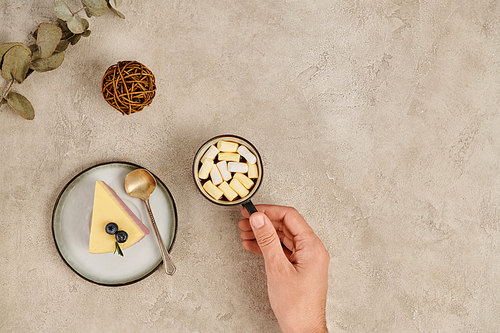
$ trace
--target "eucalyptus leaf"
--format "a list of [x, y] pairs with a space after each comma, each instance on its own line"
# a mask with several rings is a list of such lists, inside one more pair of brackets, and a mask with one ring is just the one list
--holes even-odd
[[75, 14], [71, 19], [67, 21], [67, 25], [70, 31], [75, 34], [79, 34], [84, 32], [85, 30], [84, 22], [78, 14]]
[[22, 44], [20, 45], [16, 45], [9, 49], [5, 54], [3, 58], [2, 69], [2, 77], [7, 80], [15, 79], [18, 83], [22, 83], [26, 77], [29, 66], [31, 59], [32, 54], [30, 49], [26, 45]]
[[66, 21], [70, 20], [73, 16], [72, 12], [71, 11], [67, 5], [62, 1], [56, 1], [54, 4], [54, 12], [57, 17], [64, 21]]
[[29, 68], [27, 72], [26, 78], [30, 76], [34, 71], [32, 68]]
[[68, 30], [66, 23], [67, 22], [58, 18], [57, 21], [57, 22], [64, 33], [65, 30]]
[[86, 37], [90, 36], [91, 32], [91, 30], [86, 30], [83, 34], [82, 32], [82, 37]]
[[89, 18], [93, 16], [91, 11], [88, 9], [90, 8], [84, 7], [84, 9], [88, 18]]
[[3, 94], [4, 94], [2, 89], [0, 87], [0, 106], [7, 103], [7, 100], [3, 98]]
[[125, 18], [124, 14], [123, 14], [114, 8], [108, 3], [108, 6], [109, 8], [114, 14], [123, 19], [125, 19]]
[[57, 47], [56, 46], [56, 51], [61, 52], [65, 51], [69, 45], [70, 44], [70, 40], [68, 39], [64, 40], [61, 40]]
[[82, 18], [82, 21], [85, 29], [86, 31], [89, 27], [89, 23], [86, 19]]
[[66, 22], [59, 19], [58, 18], [58, 23], [62, 31], [62, 35], [61, 40], [65, 40], [73, 36], [74, 34], [74, 33], [70, 31], [68, 27]]
[[31, 51], [33, 53], [38, 50], [38, 46], [35, 44], [31, 44], [33, 45], [29, 45], [28, 47]]
[[75, 34], [68, 30], [67, 32], [63, 32], [63, 36], [62, 36], [61, 40], [66, 40], [74, 36]]
[[[114, 1], [115, 6], [113, 7], [118, 7], [122, 2], [122, 0], [114, 0]], [[108, 8], [111, 8], [109, 9], [113, 8], [111, 4], [111, 0], [106, 0], [107, 4], [108, 4]]]
[[76, 35], [70, 39], [69, 40], [72, 46], [73, 45], [74, 45], [81, 39], [82, 35], [83, 34], [80, 34]]
[[40, 58], [40, 52], [37, 45], [35, 44], [33, 44], [29, 46], [29, 48], [31, 51], [32, 52], [31, 61], [34, 61]]
[[31, 45], [30, 48], [32, 52], [31, 62], [35, 61], [41, 58], [39, 49], [38, 49], [36, 45]]
[[106, 0], [81, 0], [82, 4], [86, 7], [85, 10], [87, 14], [89, 17], [94, 16], [98, 17], [104, 15], [107, 11], [108, 9]]
[[30, 68], [38, 72], [44, 72], [49, 71], [55, 69], [61, 65], [64, 59], [64, 52], [54, 52], [53, 55], [48, 58], [44, 59], [40, 59], [35, 61], [30, 64]]
[[56, 25], [49, 23], [41, 23], [38, 29], [37, 40], [37, 44], [39, 48], [41, 58], [46, 58], [50, 57], [55, 50], [60, 41], [62, 36], [62, 32], [61, 28]]
[[29, 120], [33, 120], [35, 115], [34, 114], [34, 110], [31, 104], [27, 98], [19, 94], [14, 92], [10, 92], [6, 97], [8, 105], [12, 107], [17, 113], [25, 119]]
[[23, 45], [22, 43], [18, 42], [8, 42], [10, 43], [6, 43], [0, 44], [0, 66], [2, 65], [3, 57], [7, 51], [11, 49], [14, 46], [19, 45]]

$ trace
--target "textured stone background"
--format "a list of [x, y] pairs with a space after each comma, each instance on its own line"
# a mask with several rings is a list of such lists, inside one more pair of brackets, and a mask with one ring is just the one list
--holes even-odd
[[[190, 172], [192, 157], [202, 142], [217, 134], [233, 133], [247, 138], [259, 148], [265, 164], [265, 180], [254, 202], [294, 206], [305, 216], [331, 253], [327, 322], [331, 332], [494, 332], [500, 331], [500, 130], [500, 10], [498, 1], [482, 0], [419, 1], [415, 0], [167, 1], [126, 1], [118, 8], [127, 16], [125, 21], [110, 15], [90, 19], [91, 37], [68, 49], [63, 65], [52, 73], [35, 73], [14, 90], [29, 97], [36, 110], [35, 121], [25, 121], [4, 105], [0, 110], [0, 244], [0, 332], [275, 332], [280, 331], [267, 299], [263, 260], [241, 249], [238, 226], [239, 208], [222, 208], [208, 202], [196, 191]], [[120, 160], [138, 163], [150, 169], [167, 184], [176, 202], [179, 215], [178, 235], [172, 253], [179, 270], [172, 278], [159, 271], [136, 284], [116, 288], [97, 286], [76, 276], [59, 257], [51, 235], [51, 214], [56, 198], [63, 187], [75, 174], [97, 163]], [[100, 80], [107, 67], [121, 60], [139, 60], [156, 73], [158, 92], [153, 104], [140, 113], [125, 118], [106, 104], [100, 93]], [[31, 42], [27, 36], [42, 22], [53, 21], [52, 1], [4, 0], [0, 2], [0, 42]], [[66, 0], [73, 9], [79, 8], [79, 0]], [[0, 79], [2, 89], [8, 84]]]

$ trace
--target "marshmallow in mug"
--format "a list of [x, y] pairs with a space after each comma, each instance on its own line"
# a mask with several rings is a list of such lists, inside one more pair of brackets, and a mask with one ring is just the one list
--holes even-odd
[[[205, 180], [202, 187], [210, 196], [219, 201], [223, 196], [229, 201], [235, 200], [238, 196], [243, 198], [249, 194], [249, 190], [253, 187], [254, 183], [252, 180], [258, 178], [257, 158], [248, 148], [235, 142], [223, 140], [219, 140], [215, 145], [211, 145], [202, 157], [198, 175], [201, 181]], [[245, 160], [241, 162], [241, 156]]]

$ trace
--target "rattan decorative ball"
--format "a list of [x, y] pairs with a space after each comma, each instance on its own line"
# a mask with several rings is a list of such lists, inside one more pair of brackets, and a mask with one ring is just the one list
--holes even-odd
[[102, 94], [107, 103], [119, 111], [124, 115], [129, 115], [141, 111], [145, 106], [149, 106], [155, 95], [156, 88], [154, 75], [146, 66], [136, 61], [122, 61], [109, 67], [104, 75], [102, 79]]

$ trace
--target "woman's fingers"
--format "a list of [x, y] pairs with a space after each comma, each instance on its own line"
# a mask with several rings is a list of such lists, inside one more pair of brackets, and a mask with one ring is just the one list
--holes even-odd
[[253, 232], [254, 231], [242, 231], [240, 234], [241, 239], [244, 240], [255, 240], [255, 236]]
[[255, 240], [244, 240], [242, 243], [243, 248], [244, 248], [250, 252], [260, 255], [262, 255], [262, 252], [259, 246]]
[[238, 224], [239, 228], [243, 231], [252, 231], [252, 229], [251, 227], [248, 219], [243, 219], [238, 222]]
[[[250, 252], [260, 255], [262, 255], [261, 249], [255, 240], [244, 240], [242, 243], [243, 248], [244, 248]], [[291, 251], [287, 248], [283, 246], [283, 251], [287, 259], [290, 260], [290, 258], [293, 252]]]
[[[278, 236], [281, 242], [284, 247], [291, 252], [295, 251], [294, 250], [294, 245], [293, 240], [288, 237], [285, 233], [281, 231], [277, 231]], [[254, 231], [242, 231], [240, 234], [241, 239], [244, 241], [255, 241], [255, 236], [253, 232]]]
[[[284, 226], [282, 222], [276, 221], [271, 220], [272, 223], [274, 227], [277, 231], [281, 231], [285, 232], [288, 237], [291, 237], [292, 235]], [[243, 231], [252, 231], [252, 229], [250, 223], [248, 219], [243, 219], [238, 222], [238, 227]]]

